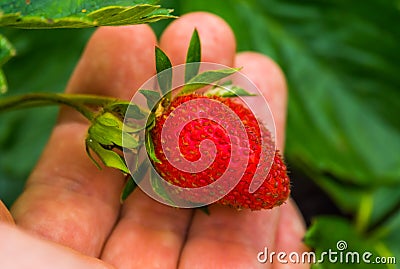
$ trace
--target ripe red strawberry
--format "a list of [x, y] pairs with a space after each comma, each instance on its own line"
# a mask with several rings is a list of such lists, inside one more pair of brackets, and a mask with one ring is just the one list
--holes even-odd
[[[257, 120], [252, 112], [247, 107], [231, 98], [209, 97], [193, 94], [176, 97], [163, 111], [157, 113], [155, 124], [150, 133], [154, 146], [154, 152], [160, 163], [153, 161], [154, 167], [164, 180], [181, 187], [190, 188], [195, 188], [208, 185], [217, 180], [225, 173], [230, 161], [237, 167], [247, 165], [237, 186], [216, 203], [230, 206], [239, 209], [248, 208], [252, 210], [269, 209], [282, 204], [288, 198], [290, 191], [290, 182], [286, 172], [286, 167], [278, 151], [274, 151], [273, 142], [269, 131]], [[221, 102], [236, 114], [244, 126], [247, 137], [238, 137], [234, 140], [230, 140], [224, 128], [216, 122], [205, 117], [189, 121], [181, 130], [168, 130], [167, 140], [178, 139], [179, 148], [169, 148], [163, 149], [163, 145], [166, 141], [162, 137], [162, 130], [167, 119], [175, 109], [186, 102], [193, 100], [198, 101], [199, 106], [187, 111], [184, 115], [180, 114], [180, 117], [189, 119], [191, 114], [195, 114], [205, 106], [210, 106], [209, 102], [200, 102], [206, 99]], [[201, 142], [206, 139], [212, 140], [216, 149], [216, 157], [208, 167], [202, 171], [195, 173], [184, 171], [172, 165], [169, 161], [175, 158], [183, 157], [190, 162], [194, 162], [200, 159], [201, 155], [199, 148]], [[255, 179], [264, 182], [253, 194], [248, 191], [256, 169], [268, 169], [270, 163], [260, 160], [262, 143], [267, 146], [271, 158], [273, 158], [273, 163], [267, 177]], [[247, 143], [246, 162], [232, 152], [234, 141], [244, 153], [246, 149], [240, 148], [244, 143], [246, 138]], [[202, 144], [202, 153], [212, 151]], [[202, 197], [191, 197], [197, 201]], [[229, 133], [229, 121], [226, 129]], [[213, 113], [218, 114], [217, 107]]]

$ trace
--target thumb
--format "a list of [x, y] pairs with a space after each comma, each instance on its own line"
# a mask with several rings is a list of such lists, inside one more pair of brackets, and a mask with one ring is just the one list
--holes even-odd
[[[0, 222], [0, 238], [2, 239], [0, 243], [0, 268], [18, 269], [27, 268], [36, 268], [47, 269], [54, 268], [65, 269], [69, 268], [80, 269], [112, 269], [113, 267], [95, 258], [83, 255], [71, 249], [49, 241], [41, 240], [19, 229], [15, 226], [7, 225]], [[22, 252], [22, 258], [20, 257]]]

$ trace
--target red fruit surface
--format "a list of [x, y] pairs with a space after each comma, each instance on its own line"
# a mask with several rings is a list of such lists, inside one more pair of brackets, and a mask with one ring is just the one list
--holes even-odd
[[[290, 181], [287, 175], [287, 169], [278, 151], [275, 151], [274, 144], [269, 131], [261, 124], [247, 107], [231, 98], [208, 97], [192, 94], [176, 97], [162, 113], [156, 117], [156, 124], [150, 132], [153, 141], [155, 153], [161, 163], [153, 162], [154, 167], [163, 179], [177, 186], [188, 188], [194, 188], [206, 186], [219, 179], [227, 170], [229, 163], [238, 171], [242, 165], [244, 173], [240, 174], [241, 178], [238, 184], [221, 199], [215, 203], [226, 205], [239, 209], [247, 208], [252, 210], [269, 209], [282, 204], [288, 197], [290, 193]], [[201, 102], [207, 99], [219, 102], [226, 106], [237, 115], [243, 125], [247, 136], [237, 136], [232, 138], [225, 130], [231, 130], [229, 119], [224, 122], [225, 128], [215, 121], [206, 116], [197, 118], [187, 122], [182, 129], [168, 130], [167, 137], [162, 138], [162, 130], [167, 119], [175, 109], [186, 102], [193, 100], [198, 101], [199, 107], [195, 107], [179, 116], [190, 119], [190, 114], [201, 112], [205, 106], [211, 106], [210, 102]], [[200, 144], [205, 140], [212, 140], [215, 151], [215, 158], [204, 170], [194, 173], [182, 170], [168, 161], [182, 157], [191, 162], [195, 162], [199, 160], [204, 152], [208, 153], [207, 146], [200, 149]], [[273, 161], [272, 165], [265, 158], [260, 161], [262, 149], [261, 145], [266, 145], [269, 156]], [[163, 147], [167, 140], [178, 139], [179, 148], [167, 148]], [[264, 178], [253, 178], [257, 168], [266, 170], [271, 168]], [[254, 180], [262, 182], [261, 186], [253, 193], [249, 192], [250, 183]], [[212, 113], [214, 118], [223, 113], [216, 108], [207, 107], [210, 109], [214, 109]], [[198, 201], [202, 197], [185, 197], [185, 199], [193, 199]], [[233, 152], [233, 142], [240, 151]]]

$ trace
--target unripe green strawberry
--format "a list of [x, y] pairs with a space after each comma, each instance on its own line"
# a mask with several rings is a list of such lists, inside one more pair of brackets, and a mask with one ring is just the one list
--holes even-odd
[[[227, 205], [239, 209], [248, 208], [252, 210], [269, 209], [282, 204], [288, 198], [290, 191], [290, 184], [285, 165], [278, 151], [275, 151], [270, 132], [261, 124], [247, 107], [231, 98], [209, 97], [193, 94], [175, 97], [169, 105], [156, 113], [155, 125], [150, 132], [156, 156], [160, 162], [153, 162], [154, 167], [164, 180], [179, 187], [190, 188], [196, 188], [208, 185], [219, 179], [226, 171], [229, 164], [238, 172], [242, 166], [244, 173], [240, 174], [241, 178], [237, 185], [221, 199], [215, 202], [220, 204]], [[196, 107], [178, 115], [189, 122], [182, 129], [178, 126], [174, 129], [169, 128], [165, 138], [161, 135], [166, 121], [180, 105], [193, 100], [198, 102], [200, 108], [207, 106], [213, 106], [212, 102], [204, 102], [208, 100], [219, 102], [227, 107], [237, 115], [244, 127], [247, 136], [229, 136], [226, 132], [235, 128], [228, 118], [225, 123], [225, 129], [218, 123], [206, 116], [200, 117], [201, 110]], [[191, 162], [197, 162], [204, 153], [212, 152], [214, 148], [215, 158], [206, 169], [195, 173], [178, 168], [169, 161], [182, 157]], [[269, 156], [273, 161], [272, 166], [263, 158], [260, 163], [261, 153], [261, 145], [266, 145]], [[178, 139], [179, 148], [173, 148], [163, 147], [167, 140]], [[261, 186], [253, 193], [248, 192], [253, 179], [262, 182]], [[258, 168], [266, 171], [271, 168], [264, 178], [252, 178]], [[206, 107], [215, 116], [222, 112], [216, 107]], [[211, 140], [213, 145], [205, 144], [199, 145], [205, 140]], [[201, 200], [201, 197], [183, 197], [186, 199]], [[238, 148], [237, 152], [232, 152], [233, 142]], [[193, 118], [193, 114], [197, 116], [195, 120], [188, 121], [188, 119]]]

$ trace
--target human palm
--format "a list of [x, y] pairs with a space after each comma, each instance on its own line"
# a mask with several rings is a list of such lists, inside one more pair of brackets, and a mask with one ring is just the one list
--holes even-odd
[[[62, 108], [59, 119], [41, 159], [27, 182], [26, 189], [11, 209], [16, 224], [28, 233], [9, 225], [0, 224], [0, 239], [8, 244], [0, 243], [0, 268], [11, 268], [94, 268], [186, 268], [281, 268], [285, 266], [292, 268], [307, 268], [307, 265], [262, 264], [257, 261], [257, 254], [266, 247], [272, 251], [301, 252], [305, 250], [301, 241], [304, 231], [302, 219], [292, 201], [272, 210], [252, 212], [244, 210], [240, 212], [230, 208], [216, 205], [210, 207], [210, 217], [199, 210], [172, 208], [154, 201], [137, 188], [121, 207], [119, 196], [125, 180], [119, 171], [107, 168], [99, 171], [86, 155], [84, 142], [88, 124], [79, 114], [67, 108]], [[145, 25], [118, 27], [106, 27], [98, 29], [90, 40], [78, 65], [75, 70], [67, 87], [67, 92], [106, 95], [129, 100], [137, 89], [148, 79], [155, 74], [154, 50], [157, 40], [151, 28]], [[230, 28], [219, 18], [206, 13], [192, 13], [174, 21], [164, 32], [158, 44], [169, 56], [174, 65], [184, 63], [186, 50], [194, 27], [198, 29], [202, 42], [202, 60], [226, 65], [243, 67], [242, 72], [256, 84], [268, 101], [276, 123], [278, 148], [283, 151], [286, 102], [286, 88], [283, 74], [274, 62], [262, 55], [248, 52], [236, 53], [235, 38]], [[22, 251], [24, 255], [15, 256]]]

